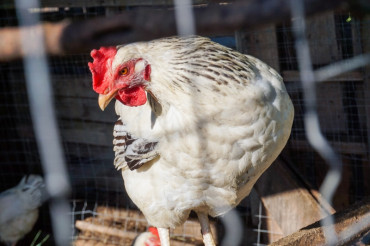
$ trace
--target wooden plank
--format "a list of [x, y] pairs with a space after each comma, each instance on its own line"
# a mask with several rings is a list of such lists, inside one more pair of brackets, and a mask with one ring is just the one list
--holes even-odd
[[117, 120], [118, 116], [115, 113], [114, 107], [115, 99], [110, 103], [104, 112], [99, 109], [98, 102], [98, 94], [92, 90], [92, 86], [91, 77], [89, 76], [78, 78], [72, 78], [57, 76], [53, 76], [52, 79], [53, 87], [55, 98], [55, 104], [57, 112], [57, 116], [60, 118], [65, 119], [81, 121], [81, 120], [111, 123], [113, 128], [113, 123]]
[[261, 177], [256, 183], [255, 188], [261, 199], [270, 217], [272, 217], [283, 233], [285, 237], [301, 228], [310, 224], [322, 218], [321, 211], [322, 207], [325, 210], [327, 215], [335, 211], [325, 202], [321, 204], [317, 197], [314, 197], [312, 194], [293, 172], [282, 161], [277, 160]]
[[[353, 50], [353, 54], [354, 56], [362, 54], [363, 52], [361, 36], [361, 25], [362, 23], [356, 18], [355, 18], [351, 20], [352, 42]], [[365, 23], [364, 25], [366, 25]]]
[[[367, 137], [367, 150], [368, 156], [370, 153], [370, 65], [368, 64], [364, 69], [365, 76], [364, 81], [364, 97], [366, 121]], [[368, 15], [363, 18], [362, 23], [362, 27], [361, 31], [363, 52], [366, 53], [370, 53], [370, 15]]]
[[142, 213], [137, 210], [119, 209], [111, 207], [102, 206], [98, 206], [96, 209], [96, 212], [100, 218], [102, 218], [105, 220], [112, 220], [120, 218], [126, 218], [141, 219], [146, 221], [144, 216]]
[[[367, 153], [367, 147], [365, 143], [355, 142], [338, 142], [330, 141], [331, 146], [338, 152], [344, 154], [361, 154], [366, 155]], [[313, 150], [311, 146], [307, 141], [303, 140], [290, 139], [291, 144], [288, 146], [291, 148], [300, 151], [308, 151]]]
[[316, 89], [317, 107], [317, 111], [319, 118], [320, 126], [322, 131], [327, 134], [337, 135], [341, 133], [347, 133], [348, 123], [347, 117], [347, 113], [344, 109], [343, 100], [343, 92], [342, 83], [328, 82], [317, 84]]
[[[113, 163], [114, 155], [112, 144], [107, 146], [94, 144], [82, 144], [78, 141], [73, 142], [71, 141], [63, 141], [64, 149], [65, 149], [65, 154], [72, 157], [77, 157], [82, 159], [91, 160], [101, 160], [107, 163]], [[62, 136], [62, 140], [69, 140], [67, 139]]]
[[106, 235], [124, 238], [129, 238], [127, 239], [133, 240], [138, 234], [138, 233], [130, 231], [121, 230], [113, 227], [104, 226], [97, 223], [93, 223], [84, 221], [77, 220], [76, 223], [76, 228], [82, 231], [89, 231], [93, 233], [104, 234], [108, 234]]
[[[284, 234], [280, 226], [275, 219], [265, 207], [262, 202], [255, 188], [253, 188], [250, 193], [246, 200], [249, 200], [250, 204], [249, 206], [251, 210], [250, 214], [251, 220], [248, 216], [246, 222], [246, 228], [245, 233], [247, 233], [245, 237], [247, 241], [243, 241], [244, 245], [254, 245], [257, 241], [261, 242], [266, 242], [271, 243], [280, 239], [284, 237]], [[248, 230], [249, 228], [253, 228], [253, 230]], [[250, 224], [248, 223], [249, 221], [253, 223]]]
[[363, 163], [362, 170], [359, 171], [362, 171], [364, 179], [363, 180], [364, 183], [363, 186], [364, 193], [368, 195], [369, 193], [370, 195], [370, 180], [369, 176], [370, 172], [370, 161], [368, 158], [365, 162], [364, 160]]
[[281, 228], [278, 223], [274, 218], [272, 214], [271, 215], [269, 210], [266, 210], [266, 220], [267, 228], [269, 232], [267, 236], [268, 236], [268, 242], [271, 243], [283, 238], [284, 234]]
[[[124, 6], [172, 6], [174, 1], [172, 0], [40, 0], [40, 6], [45, 7], [84, 7], [107, 6], [111, 6], [115, 7]], [[6, 0], [0, 4], [1, 7], [14, 8], [14, 1]], [[209, 4], [211, 0], [193, 0], [193, 5]], [[227, 0], [223, 2], [228, 2]]]
[[61, 134], [63, 142], [71, 143], [86, 144], [94, 145], [99, 146], [105, 146], [113, 148], [113, 143], [112, 145], [113, 137], [113, 123], [107, 123], [109, 124], [92, 122], [62, 120], [59, 122]]
[[270, 25], [255, 31], [257, 30], [251, 31], [240, 31], [236, 33], [237, 45], [237, 51], [254, 56], [260, 59], [275, 69], [275, 70], [280, 71], [279, 60], [278, 61], [279, 56], [278, 52], [277, 41], [276, 30], [274, 25]]
[[[126, 219], [133, 220], [142, 221], [146, 222], [144, 215], [140, 211], [136, 210], [120, 209], [109, 207], [101, 206], [97, 206], [96, 212], [99, 218], [109, 221], [110, 220], [114, 221], [118, 221], [123, 219], [126, 220]], [[189, 219], [181, 226], [171, 230], [172, 236], [182, 236], [186, 235], [195, 237], [202, 241], [202, 237], [200, 231], [201, 230], [199, 222], [197, 220]], [[210, 220], [211, 228], [212, 233], [217, 236], [216, 226], [214, 221]]]
[[97, 102], [98, 96], [98, 94], [93, 90], [92, 85], [92, 79], [90, 75], [88, 75], [81, 77], [71, 77], [71, 78], [63, 76], [59, 76], [53, 75], [51, 81], [52, 79], [54, 95], [58, 96], [67, 97], [73, 97], [88, 98], [95, 99]]
[[306, 36], [308, 40], [310, 49], [311, 59], [313, 65], [325, 65], [341, 59], [342, 57], [337, 45], [337, 41], [335, 29], [335, 25], [334, 12], [331, 11], [311, 17], [306, 19]]
[[[253, 187], [250, 193], [246, 198], [242, 200], [238, 207], [243, 207], [246, 211], [250, 210], [250, 212], [246, 212], [247, 216], [244, 217], [244, 226], [245, 224], [244, 232], [245, 234], [243, 242], [244, 245], [252, 245], [258, 241], [258, 240], [262, 240], [260, 236], [262, 235], [257, 232], [256, 233], [256, 228], [261, 228], [261, 224], [263, 224], [259, 222], [265, 218], [258, 216], [262, 213], [263, 215], [263, 211], [259, 211], [264, 209], [261, 200], [256, 191]], [[261, 205], [262, 207], [259, 206]]]
[[[0, 45], [0, 61], [6, 61], [16, 60], [28, 55], [32, 55], [32, 52], [23, 50], [19, 37], [23, 31], [29, 31], [31, 32], [43, 30], [45, 42], [45, 52], [51, 55], [59, 55], [88, 52], [92, 49], [109, 44], [110, 45], [120, 45], [123, 43], [131, 43], [135, 41], [143, 41], [177, 34], [175, 15], [173, 8], [164, 9], [163, 7], [161, 11], [154, 11], [147, 8], [137, 8], [111, 18], [102, 17], [73, 22], [63, 21], [55, 23], [45, 23], [34, 26], [18, 28], [19, 27], [11, 27], [0, 30], [0, 40], [7, 45]], [[241, 28], [249, 29], [269, 23], [282, 21], [290, 17], [289, 4], [285, 3], [284, 11], [274, 11], [281, 0], [273, 0], [263, 1], [253, 0], [252, 2], [236, 1], [231, 4], [215, 4], [208, 8], [194, 8], [194, 16], [197, 34], [202, 35], [224, 35], [232, 33]], [[324, 5], [321, 0], [304, 0], [305, 6], [305, 13], [308, 15], [316, 14], [337, 7], [342, 0], [332, 0], [326, 1]], [[43, 11], [43, 9], [32, 9], [34, 13]], [[90, 10], [84, 9], [80, 9], [84, 12], [90, 12]], [[91, 9], [100, 12], [103, 8], [98, 9]]]
[[[343, 211], [337, 212], [334, 216], [335, 220], [335, 224], [330, 226], [332, 228], [334, 227], [336, 232], [340, 235], [339, 242], [335, 245], [366, 245], [361, 243], [357, 244], [357, 243], [365, 234], [369, 233], [370, 227], [370, 199], [368, 198], [363, 201]], [[286, 237], [271, 244], [271, 246], [283, 246], [318, 245], [326, 245], [325, 237], [321, 225], [321, 221], [318, 221]]]
[[[367, 176], [370, 172], [370, 162], [369, 158], [370, 154], [370, 63], [364, 69], [364, 91], [363, 89], [364, 97], [364, 107], [359, 107], [364, 109], [365, 121], [364, 128], [367, 129], [367, 155], [366, 161], [361, 162], [363, 163], [364, 183], [364, 190], [365, 194], [370, 194], [370, 178]], [[366, 15], [362, 20], [361, 32], [363, 53], [370, 53], [370, 15]]]
[[113, 129], [114, 122], [119, 118], [115, 113], [114, 106], [114, 99], [107, 107], [104, 112], [99, 108], [97, 99], [85, 98], [63, 97], [57, 97], [55, 102], [58, 117], [64, 119], [82, 121], [80, 120], [88, 121], [92, 121], [106, 123], [111, 123]]
[[[323, 82], [346, 82], [344, 81], [362, 82], [364, 79], [364, 74], [358, 71], [353, 71], [351, 72], [347, 72], [331, 78], [328, 80]], [[300, 80], [300, 75], [299, 71], [293, 70], [286, 70], [281, 72], [285, 82], [299, 82]]]
[[[316, 87], [317, 109], [321, 129], [327, 136], [333, 136], [348, 135], [348, 128], [349, 124], [347, 114], [349, 113], [345, 109], [345, 104], [344, 106], [346, 96], [343, 87], [344, 83], [332, 82], [318, 83]], [[293, 82], [286, 83], [288, 91], [294, 101], [297, 102], [295, 106], [296, 112], [296, 121], [302, 121], [302, 116], [304, 112], [302, 110], [302, 88], [300, 83]], [[343, 149], [354, 145], [351, 143], [339, 142], [334, 144], [342, 151], [348, 153], [350, 150]], [[353, 150], [356, 152], [362, 151], [363, 148]], [[354, 143], [356, 147], [362, 145]], [[298, 122], [302, 124], [304, 122]]]
[[[340, 182], [334, 194], [332, 199], [332, 203], [336, 210], [339, 211], [344, 209], [351, 205], [354, 201], [355, 200], [351, 200], [351, 195], [355, 194], [355, 190], [353, 188], [353, 182], [355, 178], [356, 180], [356, 173], [353, 172], [353, 168], [352, 166], [353, 164], [350, 159], [353, 156], [343, 155], [342, 156], [342, 172]], [[360, 180], [357, 181], [360, 182]], [[350, 189], [352, 188], [353, 190]]]

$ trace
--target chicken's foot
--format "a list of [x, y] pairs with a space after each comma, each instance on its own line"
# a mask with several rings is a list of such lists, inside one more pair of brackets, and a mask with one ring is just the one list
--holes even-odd
[[170, 246], [170, 244], [169, 229], [167, 228], [157, 228], [158, 232], [160, 238], [161, 246]]
[[203, 237], [203, 241], [205, 246], [215, 246], [215, 244], [211, 231], [209, 223], [208, 215], [204, 213], [200, 212], [197, 212], [197, 215], [201, 226], [201, 230]]

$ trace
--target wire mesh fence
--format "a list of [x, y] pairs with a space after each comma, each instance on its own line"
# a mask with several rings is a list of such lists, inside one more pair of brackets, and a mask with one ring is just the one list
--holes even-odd
[[[288, 212], [297, 215], [303, 211], [284, 210], [283, 198], [293, 202], [303, 197], [288, 196], [295, 190], [305, 189], [318, 204], [323, 203], [330, 205], [316, 205], [331, 213], [352, 207], [356, 202], [366, 199], [370, 193], [370, 182], [367, 177], [370, 173], [369, 149], [370, 110], [369, 94], [370, 82], [369, 70], [370, 34], [370, 17], [354, 17], [347, 10], [339, 9], [305, 19], [303, 30], [299, 11], [291, 20], [271, 24], [257, 29], [232, 31], [224, 36], [209, 36], [215, 41], [244, 53], [256, 56], [274, 68], [281, 74], [294, 105], [295, 115], [291, 136], [276, 165], [288, 168], [277, 172], [283, 174], [273, 185], [281, 184], [279, 193], [260, 184], [276, 174], [275, 169], [263, 176], [256, 186], [256, 190], [237, 207], [236, 213], [241, 219], [243, 226], [242, 245], [268, 245], [294, 232], [287, 224], [294, 225], [300, 221], [305, 227], [324, 216], [304, 225], [306, 215], [293, 221], [289, 220]], [[112, 139], [113, 124], [117, 118], [112, 104], [102, 113], [98, 107], [96, 95], [91, 88], [91, 76], [87, 64], [91, 59], [88, 53], [47, 57], [47, 70], [52, 88], [53, 103], [71, 190], [70, 194], [66, 197], [71, 209], [65, 216], [71, 219], [68, 229], [72, 228], [69, 240], [76, 240], [81, 235], [93, 236], [110, 245], [130, 244], [136, 235], [147, 230], [148, 226], [143, 217], [135, 214], [130, 221], [125, 211], [138, 211], [124, 190], [123, 180], [112, 164], [114, 157]], [[27, 67], [22, 61], [0, 62], [1, 89], [0, 104], [1, 111], [0, 124], [1, 137], [0, 142], [0, 191], [5, 190], [17, 184], [23, 175], [32, 173], [46, 174], [42, 166], [41, 146], [34, 128], [27, 89]], [[71, 21], [84, 20], [134, 11], [141, 6], [133, 4], [114, 6], [73, 5], [49, 6], [42, 2], [43, 6], [26, 8], [25, 15], [39, 16], [41, 21], [55, 22], [67, 19]], [[322, 186], [330, 167], [330, 160], [325, 159], [324, 146], [317, 151], [310, 143], [310, 138], [317, 140], [310, 132], [306, 136], [307, 116], [311, 111], [318, 116], [319, 131], [333, 149], [343, 165], [337, 189], [335, 184], [329, 180], [327, 193], [323, 192]], [[191, 2], [177, 1], [173, 4], [160, 4], [154, 1], [144, 1], [146, 6], [154, 10], [173, 8], [177, 9], [178, 27], [182, 34], [194, 34], [194, 23], [184, 20], [193, 19]], [[53, 206], [46, 203], [40, 208], [40, 217], [33, 231], [21, 241], [20, 245], [29, 245], [37, 231], [41, 229], [43, 233], [53, 235], [44, 245], [64, 244], [59, 241], [49, 211]], [[81, 228], [76, 229], [76, 221], [84, 221], [88, 218], [97, 218], [94, 225], [102, 225], [128, 233], [127, 241], [120, 241], [120, 236], [103, 237], [102, 230], [83, 234]], [[21, 22], [16, 7], [3, 5], [0, 9], [0, 27], [20, 26]], [[172, 238], [183, 244], [202, 244], [201, 239], [189, 235], [185, 228], [180, 232], [172, 232]], [[220, 244], [227, 235], [227, 228], [221, 218], [212, 220]], [[355, 66], [344, 73], [345, 67], [333, 76], [325, 77], [330, 65], [341, 67], [338, 62], [348, 60], [347, 67]], [[103, 208], [120, 210], [121, 217], [107, 221], [101, 219]], [[307, 106], [307, 84], [311, 83], [311, 92], [315, 93], [316, 107]], [[324, 231], [329, 243], [342, 238], [344, 234], [335, 235], [330, 231]], [[279, 180], [293, 177], [298, 186], [290, 186]], [[218, 3], [201, 3], [193, 1], [197, 9]], [[369, 243], [368, 232], [358, 240], [364, 244]], [[362, 229], [370, 223], [364, 216]], [[279, 215], [274, 208], [280, 205], [282, 211]], [[37, 79], [40, 75], [39, 68], [34, 67]], [[333, 166], [338, 165], [338, 160], [334, 159]], [[352, 228], [355, 235], [360, 229]], [[192, 230], [200, 230], [192, 224]], [[355, 58], [364, 58], [359, 63]], [[36, 94], [40, 88], [34, 88]], [[234, 1], [224, 1], [230, 4]]]

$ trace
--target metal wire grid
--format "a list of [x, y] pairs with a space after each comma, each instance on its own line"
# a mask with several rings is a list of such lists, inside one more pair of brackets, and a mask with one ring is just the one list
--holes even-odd
[[258, 214], [252, 215], [258, 219], [258, 224], [257, 228], [254, 228], [253, 231], [257, 233], [257, 238], [256, 243], [253, 243], [253, 245], [258, 246], [264, 246], [268, 244], [261, 243], [267, 240], [263, 240], [263, 236], [273, 236], [277, 235], [280, 236], [284, 235], [280, 232], [273, 231], [265, 229], [264, 230], [263, 223], [265, 219], [265, 221], [269, 220], [273, 220], [274, 219], [269, 216], [264, 215], [263, 210], [263, 205], [261, 201], [260, 201], [258, 205]]
[[[41, 172], [40, 163], [35, 140], [31, 129], [27, 128], [29, 132], [22, 134], [23, 138], [12, 138], [19, 129], [13, 126], [20, 122], [28, 126], [30, 122], [27, 99], [23, 83], [24, 79], [20, 74], [23, 69], [21, 64], [14, 64], [8, 67], [2, 66], [4, 72], [0, 73], [4, 80], [12, 80], [11, 90], [8, 84], [3, 84], [4, 88], [1, 93], [5, 98], [15, 102], [15, 105], [3, 104], [5, 113], [16, 109], [14, 116], [6, 115], [1, 119], [8, 128], [2, 128], [8, 148], [6, 152], [1, 152], [3, 162], [15, 164], [7, 171], [2, 172], [4, 176], [11, 175], [18, 178], [18, 173], [29, 172]], [[104, 192], [110, 190], [115, 194], [118, 202], [122, 194], [117, 191], [122, 189], [122, 180], [118, 177], [116, 186], [111, 187], [111, 181], [107, 181], [108, 176], [101, 176], [99, 161], [112, 163], [109, 158], [98, 160], [81, 160], [79, 153], [86, 151], [92, 153], [97, 150], [90, 145], [76, 144], [75, 160], [68, 160], [69, 163], [77, 162], [82, 171], [87, 165], [92, 172], [80, 172], [82, 176], [73, 178], [72, 185], [79, 185], [86, 188], [84, 198], [97, 201], [103, 198], [101, 193], [95, 191], [100, 189]], [[361, 93], [361, 84], [355, 81], [341, 82], [345, 93], [343, 107], [347, 113], [348, 125], [346, 125], [347, 135], [325, 134], [332, 141], [344, 141], [354, 137], [362, 142], [366, 142], [366, 126], [360, 125], [358, 117], [362, 117], [365, 111], [366, 103], [363, 96], [359, 97], [356, 93]], [[53, 74], [58, 74], [63, 78], [73, 77], [78, 78], [86, 75], [86, 55], [74, 55], [62, 60], [52, 58], [50, 62], [50, 69]], [[361, 177], [370, 167], [361, 165], [364, 161], [369, 162], [367, 151], [365, 155], [353, 154], [347, 154], [341, 155], [345, 167], [352, 168], [354, 175], [360, 178], [352, 180], [352, 201], [361, 199], [364, 195], [363, 187], [364, 177]], [[277, 31], [281, 41], [279, 51], [286, 55], [281, 58], [280, 63], [283, 68], [290, 70], [298, 69], [299, 60], [295, 57], [297, 52], [294, 48], [293, 33], [292, 27], [283, 24]], [[58, 20], [64, 18], [67, 13], [72, 13], [77, 18], [87, 18], [104, 14], [103, 8], [77, 9], [64, 8], [62, 11], [43, 13], [43, 19], [48, 15], [50, 19]], [[350, 58], [362, 52], [360, 51], [354, 52], [348, 42], [358, 42], [358, 40], [348, 40], [348, 25], [343, 21], [346, 15], [342, 15], [336, 27], [339, 28], [343, 50], [343, 58]], [[292, 134], [292, 139], [300, 139], [305, 138], [303, 130], [303, 114], [298, 114]], [[294, 85], [289, 92], [294, 93], [298, 92], [299, 96], [295, 101], [295, 106], [302, 107], [304, 103], [302, 96], [302, 87]], [[314, 171], [310, 165], [302, 167], [312, 174], [307, 176], [313, 184], [320, 184], [323, 177], [318, 181]], [[261, 245], [261, 235], [266, 232], [259, 223], [255, 230], [258, 234], [257, 245]], [[11, 25], [16, 25], [16, 19], [7, 18], [0, 18], [4, 26]], [[313, 162], [318, 161], [318, 157], [312, 154], [306, 154], [305, 158], [309, 158]], [[323, 108], [320, 103], [320, 109], [325, 113], [331, 113], [330, 104]], [[351, 32], [358, 32], [361, 23], [356, 22]], [[65, 152], [70, 151], [70, 145], [64, 145]], [[265, 217], [261, 212], [255, 215], [260, 219]], [[335, 131], [337, 124], [327, 126]], [[19, 146], [22, 146], [23, 157], [18, 150]], [[59, 123], [59, 127], [63, 129], [64, 125]], [[12, 146], [11, 141], [16, 142], [16, 145]], [[370, 63], [366, 60], [362, 65]], [[12, 90], [12, 94], [4, 93]], [[25, 134], [29, 134], [28, 138], [24, 138]], [[89, 191], [90, 186], [96, 188]], [[2, 183], [4, 187], [10, 184]], [[80, 212], [74, 211], [75, 216]], [[19, 96], [19, 92], [24, 93]], [[100, 178], [101, 182], [96, 182]], [[103, 183], [103, 187], [98, 186]]]
[[[340, 156], [343, 162], [344, 174], [337, 192], [333, 199], [333, 204], [338, 211], [348, 205], [348, 201], [340, 200], [338, 194], [343, 193], [343, 189], [349, 192], [349, 205], [362, 199], [366, 194], [365, 190], [367, 186], [364, 174], [369, 173], [367, 148], [355, 148], [354, 153], [344, 152], [338, 143], [363, 143], [366, 147], [367, 139], [367, 128], [364, 117], [367, 104], [364, 94], [364, 83], [344, 77], [342, 81], [332, 81], [315, 84], [317, 96], [317, 110], [323, 133]], [[312, 149], [296, 149], [293, 145], [300, 141], [307, 141], [304, 125], [305, 110], [304, 106], [305, 102], [303, 96], [304, 90], [298, 78], [286, 81], [286, 86], [295, 106], [295, 118], [291, 136], [288, 146], [290, 157], [312, 186], [318, 189], [322, 183], [327, 169], [325, 161]], [[367, 41], [368, 37], [361, 36], [360, 30], [367, 27], [368, 23], [362, 23], [357, 20], [346, 21], [348, 17], [348, 13], [335, 14], [335, 26], [326, 25], [326, 29], [333, 29], [335, 33], [334, 39], [324, 35], [310, 39], [309, 46], [312, 47], [320, 45], [329, 49], [333, 42], [338, 43], [340, 56], [334, 57], [328, 57], [332, 60], [323, 63], [313, 64], [314, 69], [318, 69], [340, 60], [354, 57], [362, 52], [358, 45], [360, 39]], [[298, 62], [292, 25], [289, 21], [276, 26], [278, 45], [280, 70], [298, 70]], [[260, 40], [263, 44], [260, 49], [268, 49], [274, 46], [271, 41]], [[336, 98], [331, 98], [332, 94], [328, 94], [331, 90]], [[248, 47], [244, 48], [248, 54]], [[270, 59], [263, 59], [268, 63]], [[274, 63], [272, 58], [270, 65]], [[369, 62], [365, 61], [362, 66]], [[262, 234], [264, 230], [259, 230]], [[265, 30], [261, 32], [269, 32]]]
[[[125, 218], [121, 217], [114, 219], [116, 220], [111, 221], [112, 218], [109, 215], [99, 208], [108, 207], [96, 202], [92, 202], [77, 200], [72, 200], [72, 209], [70, 214], [72, 222], [73, 222], [71, 227], [72, 233], [72, 240], [74, 241], [80, 239], [91, 239], [91, 237], [87, 237], [81, 236], [79, 231], [75, 227], [76, 221], [83, 221], [88, 218], [94, 218], [95, 220], [94, 224], [106, 226], [108, 228], [120, 228], [120, 230], [123, 234], [125, 233], [130, 234], [134, 233], [137, 235], [144, 232], [148, 231], [149, 226], [145, 218], [141, 216], [139, 218], [136, 213], [134, 216]], [[194, 226], [191, 222], [187, 221], [182, 226], [182, 231], [171, 232], [171, 236], [174, 238], [191, 238], [195, 235], [189, 234], [189, 230]], [[107, 240], [109, 244], [120, 245], [121, 241], [117, 238], [111, 237]], [[132, 238], [126, 241], [130, 245]], [[130, 214], [130, 209], [126, 209]], [[184, 243], [183, 243], [185, 245], [189, 245]], [[114, 211], [118, 212], [119, 210]]]
[[[104, 220], [105, 214], [97, 211], [98, 206], [102, 205], [95, 202], [90, 203], [86, 201], [82, 201], [72, 200], [72, 210], [70, 214], [72, 222], [71, 226], [72, 234], [72, 240], [74, 241], [80, 238], [84, 239], [84, 237], [80, 237], [79, 232], [75, 227], [76, 221], [80, 220], [81, 222], [87, 218], [97, 218], [101, 225], [108, 224]], [[146, 220], [143, 218], [129, 218], [131, 226], [132, 227], [132, 222], [134, 222], [133, 230], [130, 230], [130, 233], [134, 232], [134, 233], [138, 234], [143, 232], [143, 228], [139, 228], [139, 225], [145, 224], [147, 230], [148, 226]], [[122, 232], [128, 232], [128, 220], [126, 220], [124, 224], [120, 226]], [[120, 245], [120, 240], [109, 239], [109, 244], [113, 244]], [[117, 222], [113, 220], [113, 223], [108, 227], [115, 227]], [[88, 239], [90, 238], [85, 238]]]
[[[317, 101], [317, 110], [322, 131], [326, 138], [333, 144], [335, 149], [341, 156], [344, 168], [353, 169], [354, 176], [351, 180], [354, 190], [350, 195], [351, 202], [362, 198], [364, 194], [359, 187], [364, 187], [364, 179], [359, 170], [354, 170], [357, 168], [364, 168], [363, 173], [368, 173], [369, 169], [368, 165], [363, 164], [369, 161], [366, 148], [357, 148], [355, 152], [344, 152], [337, 143], [363, 143], [365, 147], [367, 141], [366, 110], [367, 104], [364, 93], [364, 83], [344, 78], [346, 81], [331, 81], [321, 83], [316, 85]], [[355, 39], [351, 33], [358, 33], [367, 23], [360, 23], [354, 20], [354, 24], [343, 23], [346, 15], [336, 15], [336, 27], [338, 36], [335, 41], [340, 44], [347, 43], [346, 45], [341, 45], [340, 59], [354, 57], [352, 44], [358, 42], [359, 34]], [[303, 91], [301, 84], [293, 81], [287, 81], [286, 85], [294, 103], [296, 114], [291, 136], [291, 144], [296, 140], [306, 140], [304, 128], [304, 100], [302, 95]], [[292, 29], [290, 25], [286, 24], [282, 24], [277, 30], [278, 35], [280, 55], [280, 63], [283, 70], [292, 70], [297, 69], [297, 61], [292, 34]], [[319, 187], [323, 178], [324, 177], [315, 175], [315, 167], [314, 163], [319, 163], [324, 167], [325, 163], [318, 155], [311, 152], [291, 151], [292, 157], [298, 168], [304, 173], [308, 174], [306, 176], [312, 185]], [[310, 46], [319, 45], [320, 43], [329, 47], [331, 41], [325, 36], [320, 40], [313, 40], [313, 45], [310, 41]], [[344, 25], [348, 26], [350, 25], [351, 29], [345, 38], [342, 36]], [[313, 66], [319, 68], [325, 66], [325, 64]], [[337, 203], [337, 209], [342, 207]], [[361, 37], [365, 39], [368, 37]]]

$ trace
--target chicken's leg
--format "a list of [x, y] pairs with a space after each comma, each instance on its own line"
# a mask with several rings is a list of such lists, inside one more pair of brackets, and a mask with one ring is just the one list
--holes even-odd
[[161, 246], [170, 246], [169, 229], [167, 228], [156, 228], [158, 229], [158, 233], [160, 238]]
[[215, 246], [215, 244], [210, 228], [209, 224], [208, 215], [204, 213], [200, 212], [197, 212], [198, 218], [201, 226], [201, 230], [203, 237], [203, 241], [205, 246]]

